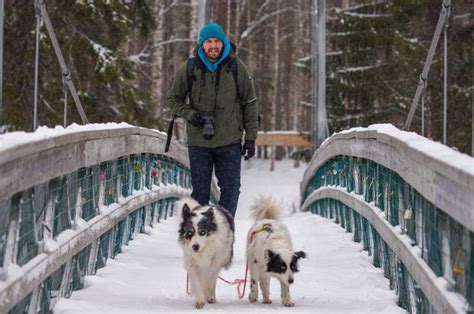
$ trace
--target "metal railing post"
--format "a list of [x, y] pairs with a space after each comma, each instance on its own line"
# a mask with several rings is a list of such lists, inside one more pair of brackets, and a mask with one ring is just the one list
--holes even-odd
[[36, 34], [35, 59], [34, 82], [34, 88], [33, 111], [33, 131], [37, 130], [38, 124], [37, 110], [38, 88], [38, 84], [39, 62], [39, 51], [40, 33], [41, 19], [41, 15], [39, 9], [39, 0], [35, 0], [34, 5], [35, 5], [36, 25]]
[[4, 24], [4, 0], [0, 0], [0, 126], [2, 125], [3, 121], [3, 92], [2, 94], [3, 86], [3, 56]]
[[63, 76], [63, 83], [64, 101], [64, 118], [63, 125], [65, 129], [67, 125], [67, 86], [65, 78]]
[[445, 21], [444, 30], [444, 42], [443, 65], [444, 69], [443, 80], [443, 143], [446, 144], [447, 142], [447, 97], [448, 89], [447, 91], [448, 71], [448, 30], [449, 24], [450, 6], [447, 9], [447, 17]]

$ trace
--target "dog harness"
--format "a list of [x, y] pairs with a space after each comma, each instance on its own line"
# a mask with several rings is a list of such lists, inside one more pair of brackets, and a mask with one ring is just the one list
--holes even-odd
[[248, 240], [249, 244], [253, 240], [257, 233], [259, 233], [263, 231], [268, 231], [266, 232], [272, 233], [273, 231], [272, 225], [270, 224], [264, 224], [259, 228], [255, 230], [250, 234], [250, 238]]

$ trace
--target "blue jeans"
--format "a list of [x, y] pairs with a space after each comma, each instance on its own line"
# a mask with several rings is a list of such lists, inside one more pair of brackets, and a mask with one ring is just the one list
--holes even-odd
[[191, 179], [193, 188], [192, 197], [202, 205], [209, 205], [210, 195], [210, 191], [213, 169], [215, 169], [215, 173], [217, 178], [217, 182], [221, 193], [219, 201], [219, 205], [226, 209], [235, 217], [240, 191], [241, 152], [241, 143], [237, 143], [217, 148], [210, 148], [191, 146], [188, 148], [190, 161]]

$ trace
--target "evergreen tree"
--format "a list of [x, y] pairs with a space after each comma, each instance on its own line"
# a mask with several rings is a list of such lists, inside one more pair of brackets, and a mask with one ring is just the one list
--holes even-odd
[[[135, 1], [129, 4], [122, 1], [47, 1], [47, 8], [61, 49], [89, 121], [94, 122], [124, 121], [149, 127], [154, 126], [151, 116], [150, 91], [140, 89], [133, 83], [139, 74], [135, 64], [128, 58], [126, 49], [123, 49], [133, 31], [138, 30], [143, 37], [153, 31], [154, 19], [145, 1]], [[4, 123], [13, 125], [17, 129], [31, 130], [33, 106], [35, 35], [35, 10], [31, 1], [13, 2], [6, 2], [5, 44]], [[38, 115], [39, 125], [49, 125], [62, 124], [64, 95], [62, 73], [44, 24], [41, 30], [39, 80]], [[68, 123], [81, 121], [71, 97], [68, 96]]]
[[[342, 1], [344, 5], [334, 6], [329, 9], [328, 25], [327, 92], [328, 113], [331, 132], [355, 126], [365, 126], [375, 123], [391, 123], [398, 127], [402, 128], [407, 117], [418, 83], [438, 19], [442, 1], [437, 1], [436, 6], [429, 0], [400, 0], [396, 1]], [[473, 49], [472, 38], [474, 25], [469, 10], [469, 0], [453, 3], [450, 21], [448, 51], [449, 57], [448, 90], [448, 145], [457, 147], [466, 153], [470, 152], [470, 129], [472, 78], [471, 74]], [[438, 141], [442, 141], [443, 73], [443, 51], [441, 38], [429, 73], [427, 89], [425, 93], [425, 136]], [[421, 135], [421, 104], [419, 104], [411, 129]]]

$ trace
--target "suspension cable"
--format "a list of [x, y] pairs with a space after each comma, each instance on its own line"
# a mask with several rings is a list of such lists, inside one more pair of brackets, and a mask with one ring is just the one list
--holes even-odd
[[39, 8], [39, 0], [35, 0], [34, 4], [35, 8], [36, 24], [36, 34], [35, 59], [34, 82], [33, 117], [33, 132], [37, 129], [38, 124], [37, 111], [38, 85], [39, 62], [39, 50], [40, 36], [41, 16]]
[[450, 6], [451, 0], [443, 0], [442, 8], [440, 14], [437, 25], [435, 31], [424, 66], [416, 92], [412, 102], [410, 110], [407, 119], [403, 128], [405, 130], [409, 129], [419, 101], [421, 94], [423, 86], [422, 82], [427, 80], [428, 75], [432, 62], [437, 45], [448, 14], [448, 10]]
[[42, 16], [44, 20], [45, 24], [47, 30], [53, 45], [53, 47], [60, 65], [64, 79], [71, 93], [71, 95], [75, 103], [77, 109], [84, 124], [89, 124], [88, 120], [81, 103], [74, 85], [71, 79], [71, 76], [69, 71], [64, 60], [64, 58], [60, 49], [58, 41], [56, 36], [44, 2], [44, 0], [39, 0], [39, 8]]
[[2, 94], [3, 86], [3, 52], [4, 30], [4, 0], [0, 0], [0, 134], [2, 133], [1, 131], [3, 108], [3, 92]]
[[67, 91], [68, 87], [67, 86], [66, 79], [63, 75], [63, 83], [64, 101], [64, 120], [63, 125], [65, 129], [67, 125], [67, 98], [68, 94]]
[[447, 92], [448, 70], [448, 29], [449, 25], [450, 7], [447, 7], [447, 16], [444, 27], [444, 48], [443, 59], [444, 57], [443, 64], [444, 69], [443, 80], [443, 143], [446, 144], [447, 142], [447, 96], [448, 90]]
[[424, 121], [425, 115], [425, 106], [426, 88], [426, 83], [424, 80], [423, 84], [424, 84], [422, 91], [421, 100], [421, 135], [424, 136], [425, 136], [425, 119]]

